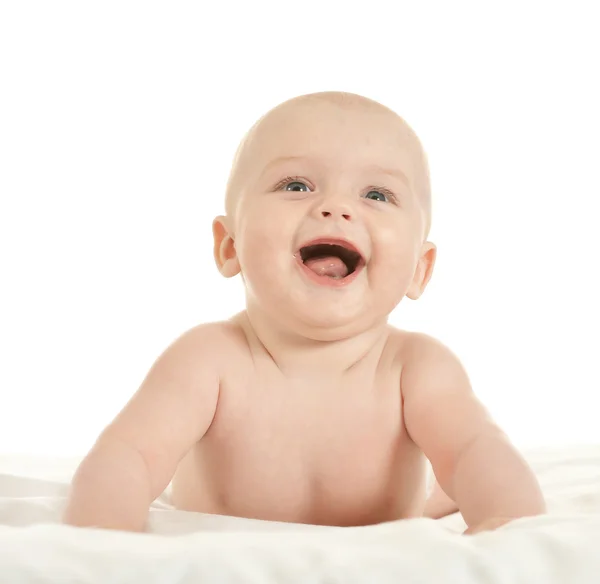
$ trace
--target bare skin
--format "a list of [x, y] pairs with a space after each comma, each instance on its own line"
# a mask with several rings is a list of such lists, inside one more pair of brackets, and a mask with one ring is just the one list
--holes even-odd
[[220, 353], [227, 356], [218, 362], [222, 381], [216, 416], [206, 435], [184, 458], [173, 480], [173, 503], [181, 509], [281, 521], [333, 525], [363, 525], [402, 518], [423, 516], [425, 502], [425, 460], [423, 454], [409, 437], [403, 419], [400, 385], [402, 348], [410, 336], [388, 326], [372, 339], [372, 346], [350, 370], [338, 376], [286, 375], [276, 367], [254, 332], [246, 314], [242, 313], [231, 322], [219, 325]]
[[[401, 331], [388, 325], [389, 314], [405, 296], [417, 301], [431, 279], [437, 247], [427, 239], [430, 222], [428, 173], [419, 142], [403, 120], [382, 106], [358, 96], [320, 94], [286, 102], [265, 116], [250, 132], [235, 158], [226, 199], [227, 213], [213, 221], [215, 261], [226, 278], [241, 274], [246, 288], [246, 310], [229, 321], [198, 326], [184, 334], [159, 357], [136, 394], [103, 433], [77, 471], [64, 519], [68, 524], [143, 531], [150, 504], [173, 479], [173, 503], [180, 509], [288, 522], [349, 526], [422, 516], [438, 518], [459, 508], [472, 533], [497, 527], [515, 518], [544, 512], [546, 506], [533, 473], [478, 400], [458, 359], [445, 345], [426, 335]], [[331, 254], [308, 257], [311, 242], [325, 238], [355, 251], [354, 263]], [[430, 460], [438, 482], [430, 499], [426, 499], [426, 459]]]

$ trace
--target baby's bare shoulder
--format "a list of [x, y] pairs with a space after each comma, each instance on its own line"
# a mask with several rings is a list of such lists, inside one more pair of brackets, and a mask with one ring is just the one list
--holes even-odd
[[403, 330], [389, 325], [388, 349], [394, 352], [398, 358], [402, 360], [407, 359], [416, 351], [422, 350], [425, 344], [429, 342], [435, 342], [434, 338], [420, 332]]
[[227, 365], [231, 365], [232, 359], [239, 358], [248, 353], [246, 337], [242, 329], [236, 321], [232, 319], [227, 321], [218, 321], [200, 324], [192, 328], [182, 335], [181, 340], [186, 340], [184, 344], [189, 346], [197, 357], [193, 362], [200, 366], [209, 363], [218, 370], [223, 370]]
[[442, 391], [451, 391], [455, 393], [470, 393], [470, 383], [467, 372], [458, 356], [442, 341], [426, 333], [401, 331], [395, 335], [397, 339], [397, 357], [401, 362], [401, 390], [405, 398], [409, 395], [423, 395], [436, 394]]
[[440, 340], [428, 334], [422, 332], [401, 330], [390, 326], [389, 344], [396, 357], [401, 363], [403, 367], [420, 365], [429, 367], [434, 364], [443, 362], [444, 360], [455, 358], [453, 352]]

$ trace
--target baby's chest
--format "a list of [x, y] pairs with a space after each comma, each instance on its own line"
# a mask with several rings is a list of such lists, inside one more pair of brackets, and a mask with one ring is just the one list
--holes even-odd
[[330, 450], [353, 446], [363, 443], [381, 442], [393, 437], [400, 428], [402, 418], [400, 392], [395, 392], [388, 387], [380, 387], [349, 385], [338, 387], [320, 386], [308, 383], [290, 386], [273, 384], [268, 386], [250, 385], [238, 400], [231, 400], [228, 413], [224, 411], [223, 436], [234, 440], [237, 434], [236, 428], [246, 436], [250, 430], [258, 441], [280, 444], [289, 450], [301, 453], [315, 448], [320, 449], [327, 443]]
[[294, 491], [310, 493], [312, 498], [319, 491], [325, 496], [328, 491], [345, 492], [359, 499], [378, 493], [392, 481], [406, 441], [398, 392], [389, 391], [384, 387], [356, 387], [350, 386], [338, 388], [298, 387], [272, 387], [248, 387], [245, 399], [230, 403], [230, 411], [224, 411], [213, 436], [214, 446], [221, 451], [222, 471], [232, 479], [237, 478], [239, 484], [253, 484], [255, 488], [270, 490], [280, 498], [283, 491]]

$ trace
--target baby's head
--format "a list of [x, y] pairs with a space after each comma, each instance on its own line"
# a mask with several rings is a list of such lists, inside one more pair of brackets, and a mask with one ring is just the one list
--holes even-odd
[[311, 339], [330, 340], [348, 337], [384, 322], [404, 296], [417, 300], [430, 279], [437, 250], [427, 239], [432, 215], [428, 163], [420, 141], [403, 119], [383, 105], [352, 93], [326, 92], [297, 97], [274, 108], [256, 122], [240, 144], [233, 163], [226, 194], [226, 215], [217, 217], [213, 223], [215, 259], [222, 274], [228, 277], [241, 273], [246, 286], [249, 316], [265, 319]]

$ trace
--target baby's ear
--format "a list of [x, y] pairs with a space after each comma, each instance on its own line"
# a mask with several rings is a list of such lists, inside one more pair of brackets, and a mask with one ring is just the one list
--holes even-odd
[[421, 254], [413, 279], [406, 294], [411, 299], [416, 300], [422, 295], [432, 275], [437, 253], [436, 245], [431, 242], [425, 242], [422, 247]]
[[219, 270], [223, 276], [230, 278], [236, 275], [240, 272], [240, 267], [235, 248], [234, 240], [230, 234], [227, 226], [228, 218], [224, 216], [219, 216], [214, 219], [212, 226], [214, 241], [214, 255], [215, 261]]

